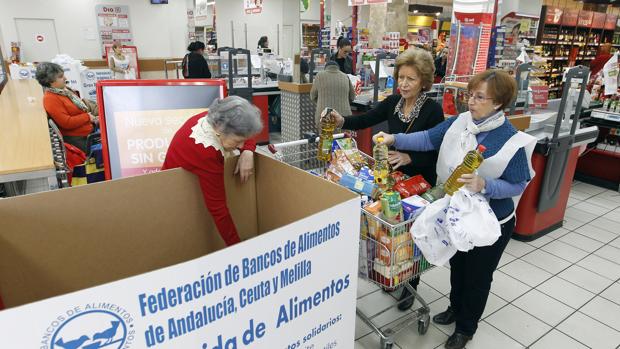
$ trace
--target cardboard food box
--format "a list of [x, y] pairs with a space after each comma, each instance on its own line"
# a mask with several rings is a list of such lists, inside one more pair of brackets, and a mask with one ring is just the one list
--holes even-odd
[[243, 241], [226, 249], [204, 205], [197, 178], [191, 173], [178, 169], [84, 186], [0, 200], [0, 295], [6, 309], [0, 312], [0, 348], [109, 348], [249, 348], [350, 347], [354, 340], [359, 230], [359, 196], [337, 185], [265, 156], [256, 155], [255, 176], [242, 186], [233, 174], [236, 158], [227, 162], [225, 172], [228, 204]]

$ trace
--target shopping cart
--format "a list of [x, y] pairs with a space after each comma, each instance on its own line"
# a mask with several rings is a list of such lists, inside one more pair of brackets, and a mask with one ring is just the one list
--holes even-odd
[[[375, 314], [366, 314], [357, 307], [356, 312], [360, 319], [380, 336], [381, 348], [389, 349], [393, 347], [394, 338], [397, 333], [413, 325], [417, 325], [418, 332], [423, 335], [427, 332], [430, 324], [430, 308], [423, 298], [414, 289], [408, 282], [434, 267], [425, 258], [412, 239], [409, 232], [414, 219], [394, 224], [385, 220], [362, 208], [361, 215], [360, 249], [359, 258], [359, 276], [387, 291], [393, 291], [402, 287], [407, 288], [412, 295], [408, 298], [396, 303]], [[318, 175], [325, 174], [328, 163], [316, 158], [318, 147], [318, 137], [314, 134], [307, 134], [304, 139], [288, 142], [268, 145], [269, 150], [274, 158], [291, 165]], [[422, 306], [410, 314], [396, 321], [384, 326], [377, 326], [373, 321], [380, 315], [397, 306], [401, 302], [409, 301], [414, 296]], [[340, 139], [351, 135], [342, 133], [334, 135], [334, 139]], [[372, 158], [364, 154], [372, 163]]]

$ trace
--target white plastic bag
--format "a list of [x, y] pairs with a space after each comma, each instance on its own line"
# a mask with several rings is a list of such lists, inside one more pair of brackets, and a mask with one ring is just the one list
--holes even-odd
[[466, 252], [476, 247], [492, 245], [501, 235], [501, 227], [487, 200], [479, 193], [472, 193], [461, 187], [450, 199], [450, 203], [446, 215], [445, 226], [452, 244], [457, 250]]
[[457, 250], [453, 245], [450, 240], [448, 232], [445, 227], [446, 212], [451, 198], [447, 196], [432, 203], [424, 209], [412, 225], [411, 230], [412, 237], [416, 245], [422, 252], [425, 257], [431, 264], [438, 265], [445, 265]]

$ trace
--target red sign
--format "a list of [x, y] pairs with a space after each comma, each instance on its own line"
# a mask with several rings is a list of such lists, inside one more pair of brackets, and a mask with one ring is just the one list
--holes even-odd
[[576, 26], [578, 22], [579, 14], [579, 10], [573, 9], [568, 9], [563, 13], [562, 17], [561, 24], [565, 26]]
[[606, 14], [604, 13], [598, 12], [594, 12], [593, 15], [592, 24], [592, 28], [599, 29], [605, 28], [604, 27], [606, 19]]
[[532, 90], [532, 95], [533, 103], [529, 106], [531, 107], [543, 109], [547, 108], [548, 104], [548, 86], [544, 85], [540, 86], [535, 86], [529, 85]]
[[579, 12], [578, 21], [578, 26], [587, 27], [588, 27], [592, 26], [593, 16], [593, 12], [589, 11], [581, 11]]
[[454, 12], [454, 16], [463, 24], [473, 24], [477, 25], [481, 23], [486, 23], [484, 24], [492, 23], [493, 15], [492, 13], [472, 13]]
[[604, 29], [609, 30], [615, 30], [616, 26], [617, 19], [617, 15], [607, 14], [605, 22]]
[[545, 19], [545, 23], [548, 24], [560, 24], [562, 18], [563, 10], [559, 8], [548, 6], [546, 12]]

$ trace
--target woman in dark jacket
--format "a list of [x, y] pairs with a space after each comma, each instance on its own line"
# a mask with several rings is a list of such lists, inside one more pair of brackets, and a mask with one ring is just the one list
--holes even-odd
[[[390, 132], [397, 133], [409, 133], [427, 130], [444, 121], [442, 108], [438, 103], [427, 97], [425, 92], [430, 90], [433, 84], [434, 70], [433, 59], [429, 52], [416, 48], [410, 48], [397, 57], [393, 76], [397, 79], [401, 95], [393, 95], [388, 97], [371, 110], [364, 114], [345, 117], [336, 112], [330, 113], [340, 128], [352, 130], [366, 129], [387, 120]], [[395, 149], [388, 152], [388, 159], [393, 169], [397, 169], [410, 176], [422, 175], [431, 185], [435, 184], [437, 176], [436, 172], [437, 152], [433, 151], [424, 152], [412, 151], [401, 151]], [[413, 299], [404, 287], [398, 309], [405, 310], [412, 306]], [[415, 278], [410, 283], [416, 289], [420, 278]]]
[[198, 79], [211, 78], [211, 73], [209, 69], [208, 64], [206, 60], [203, 55], [204, 54], [205, 46], [203, 42], [197, 41], [190, 44], [186, 50], [191, 51], [184, 57], [182, 65], [183, 69], [183, 74], [184, 78], [189, 79]]

